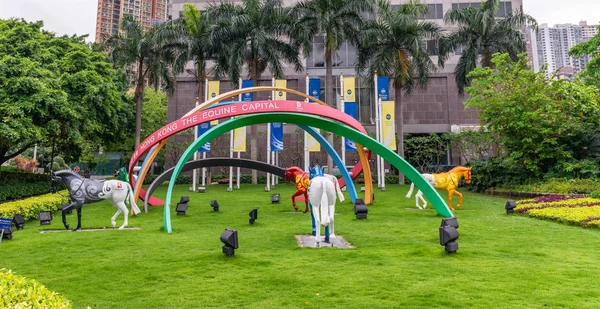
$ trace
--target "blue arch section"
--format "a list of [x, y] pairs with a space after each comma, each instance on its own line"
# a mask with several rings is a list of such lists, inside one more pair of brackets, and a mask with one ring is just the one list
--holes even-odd
[[[338, 167], [343, 178], [346, 184], [350, 184], [346, 186], [352, 203], [354, 204], [358, 196], [356, 189], [354, 185], [351, 177], [340, 157], [331, 144], [329, 144], [325, 137], [316, 130], [311, 127], [303, 125], [297, 125], [302, 129], [312, 136], [325, 150], [332, 158], [334, 162]], [[227, 102], [222, 102], [214, 105], [209, 108], [210, 109], [221, 106], [239, 103], [242, 103], [242, 101], [229, 101]], [[197, 137], [200, 138], [201, 136]]]

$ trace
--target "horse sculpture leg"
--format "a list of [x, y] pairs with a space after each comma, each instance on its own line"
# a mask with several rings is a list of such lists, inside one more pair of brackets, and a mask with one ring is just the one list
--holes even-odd
[[296, 205], [295, 198], [296, 197], [302, 195], [303, 193], [302, 191], [298, 191], [292, 195], [291, 200], [292, 198], [293, 208], [296, 210], [294, 211], [298, 211], [298, 209]]
[[454, 189], [448, 189], [448, 208], [449, 206], [450, 210], [454, 210], [453, 206], [452, 205], [453, 201], [452, 203], [453, 198], [452, 196], [455, 191]]
[[455, 194], [459, 196], [459, 201], [457, 205], [457, 209], [461, 207], [463, 199], [463, 195], [459, 192], [458, 191], [454, 191], [454, 195]]
[[78, 222], [77, 227], [72, 231], [76, 231], [80, 229], [81, 228], [81, 224], [82, 208], [83, 204], [82, 204], [77, 207], [76, 208], [77, 212], [77, 216]]
[[308, 200], [308, 196], [307, 192], [304, 192], [305, 204], [305, 211], [303, 211], [303, 213], [307, 213], [309, 211]]
[[312, 205], [312, 213], [315, 220], [315, 233], [316, 247], [320, 247], [320, 239], [321, 241], [320, 234], [320, 227], [321, 223], [320, 214], [320, 207], [327, 207], [324, 205], [320, 205], [316, 204], [318, 205]]
[[117, 227], [116, 226], [116, 218], [123, 212], [119, 207], [117, 211], [115, 214], [111, 219], [111, 223], [113, 228]]
[[78, 223], [77, 227], [73, 230], [78, 230], [81, 226], [81, 208], [83, 205], [78, 202], [74, 202], [63, 208], [61, 213], [62, 215], [62, 220], [64, 227], [68, 230], [70, 226], [66, 221], [66, 213], [72, 210], [72, 209], [76, 209], [77, 210], [78, 218]]
[[124, 202], [118, 202], [116, 206], [118, 207], [120, 211], [124, 214], [124, 221], [123, 225], [119, 228], [121, 230], [128, 226], [128, 217], [129, 213], [126, 206]]

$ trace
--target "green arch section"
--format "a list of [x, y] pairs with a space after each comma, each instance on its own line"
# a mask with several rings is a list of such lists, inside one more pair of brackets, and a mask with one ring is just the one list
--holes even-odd
[[170, 205], [173, 187], [178, 176], [186, 163], [196, 150], [209, 141], [225, 133], [240, 127], [275, 122], [280, 122], [304, 125], [319, 128], [352, 140], [366, 147], [383, 158], [394, 166], [413, 182], [424, 194], [430, 201], [438, 213], [445, 217], [453, 217], [452, 213], [445, 202], [429, 182], [425, 180], [417, 170], [396, 153], [374, 139], [358, 131], [337, 122], [327, 119], [309, 115], [296, 113], [266, 113], [234, 118], [220, 124], [208, 130], [188, 147], [178, 162], [171, 177], [166, 197], [164, 209], [164, 228], [168, 233], [172, 232], [170, 213]]

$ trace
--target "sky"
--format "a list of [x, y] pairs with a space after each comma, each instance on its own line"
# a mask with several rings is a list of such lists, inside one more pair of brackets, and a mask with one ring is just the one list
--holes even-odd
[[[45, 29], [61, 35], [84, 34], [89, 34], [88, 41], [94, 41], [97, 7], [97, 0], [0, 0], [0, 18], [20, 17], [31, 21], [44, 20]], [[550, 25], [565, 23], [577, 23], [581, 20], [587, 20], [589, 24], [600, 24], [600, 0], [523, 0], [524, 11], [536, 18], [539, 24], [546, 23]]]

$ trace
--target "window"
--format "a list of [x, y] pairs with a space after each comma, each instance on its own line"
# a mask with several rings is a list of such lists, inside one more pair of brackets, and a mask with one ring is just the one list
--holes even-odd
[[[500, 7], [497, 13], [497, 17], [504, 17], [508, 15], [508, 14], [512, 12], [512, 3], [510, 2], [500, 2]], [[471, 7], [475, 8], [479, 8], [481, 7], [481, 3], [477, 2], [472, 2], [474, 3], [453, 3], [452, 5], [452, 9], [461, 9]]]
[[420, 19], [443, 19], [443, 8], [442, 4], [428, 4], [428, 9], [427, 13], [419, 18]]
[[432, 55], [436, 55], [440, 54], [438, 52], [437, 40], [427, 40], [426, 43], [426, 48], [429, 55], [434, 56]]

